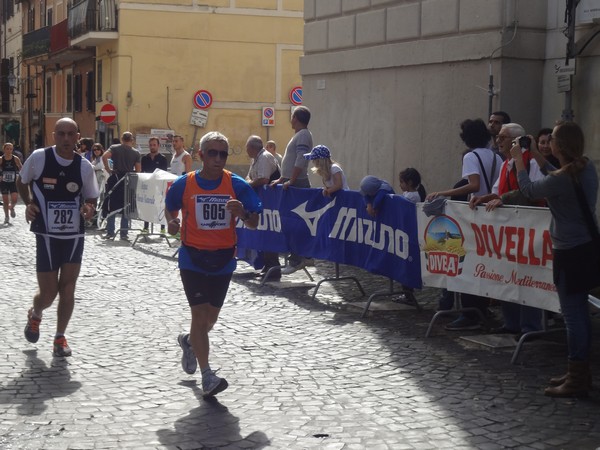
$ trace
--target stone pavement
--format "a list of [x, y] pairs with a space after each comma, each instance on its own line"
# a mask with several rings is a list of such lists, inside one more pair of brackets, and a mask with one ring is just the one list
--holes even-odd
[[[189, 314], [170, 247], [157, 237], [132, 248], [126, 241], [104, 242], [93, 229], [86, 238], [86, 253], [76, 296], [77, 305], [67, 334], [74, 355], [70, 358], [53, 358], [51, 352], [56, 306], [46, 311], [38, 344], [30, 344], [22, 337], [27, 311], [35, 290], [34, 239], [23, 219], [24, 209], [20, 204], [13, 225], [0, 227], [0, 244], [2, 289], [0, 330], [5, 338], [5, 350], [0, 361], [0, 449], [107, 449], [111, 448], [162, 449], [502, 449], [593, 449], [600, 447], [599, 392], [587, 400], [553, 399], [542, 396], [546, 380], [566, 369], [564, 336], [528, 343], [517, 365], [509, 365], [512, 349], [487, 349], [459, 339], [460, 333], [445, 332], [440, 322], [431, 338], [423, 337], [436, 306], [437, 290], [429, 289], [416, 293], [425, 311], [403, 306], [394, 311], [380, 310], [361, 320], [361, 309], [353, 306], [365, 300], [353, 283], [323, 284], [315, 301], [310, 300], [314, 284], [301, 272], [261, 288], [247, 265], [240, 263], [219, 322], [213, 331], [211, 363], [231, 385], [213, 401], [202, 400], [198, 374], [190, 376], [182, 372], [176, 337], [189, 326]], [[388, 280], [345, 266], [341, 275], [352, 273], [360, 278], [368, 294], [388, 287]], [[332, 263], [320, 262], [309, 270], [317, 280], [333, 273]], [[377, 306], [390, 303], [388, 298], [376, 300]], [[600, 326], [594, 317], [596, 336]]]

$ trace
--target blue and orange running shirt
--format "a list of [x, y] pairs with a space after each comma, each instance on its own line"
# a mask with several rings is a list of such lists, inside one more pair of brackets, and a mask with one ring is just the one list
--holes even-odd
[[[182, 175], [172, 184], [166, 196], [165, 205], [168, 211], [182, 211], [181, 237], [184, 244], [203, 250], [213, 250], [233, 247], [237, 240], [235, 232], [236, 221], [225, 208], [226, 202], [231, 198], [238, 199], [248, 212], [262, 213], [262, 203], [253, 188], [241, 177], [228, 171], [224, 170], [223, 177], [217, 180], [207, 180], [200, 177], [200, 171]], [[179, 252], [179, 268], [197, 271], [203, 273], [207, 273], [192, 263], [191, 258], [183, 245]], [[234, 272], [237, 260], [233, 260], [219, 272], [211, 272], [212, 275], [224, 274]]]

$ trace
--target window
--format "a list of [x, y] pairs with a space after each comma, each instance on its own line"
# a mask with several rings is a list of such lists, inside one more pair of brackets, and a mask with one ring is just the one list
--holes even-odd
[[40, 28], [42, 28], [46, 26], [46, 4], [45, 0], [40, 0], [40, 24]]
[[95, 75], [93, 71], [91, 71], [86, 73], [86, 111], [95, 111]]
[[46, 86], [45, 107], [45, 111], [48, 112], [52, 112], [52, 78], [53, 77], [49, 76], [46, 79]]
[[28, 32], [33, 32], [35, 29], [35, 9], [33, 4], [31, 4], [30, 7], [27, 12], [27, 16]]
[[13, 16], [14, 16], [14, 1], [12, 0], [3, 0], [4, 8], [5, 13], [6, 11], [6, 17], [2, 20], [5, 22]]
[[46, 16], [46, 25], [48, 26], [52, 26], [53, 24], [53, 10], [50, 6], [50, 8], [48, 8]]
[[66, 76], [66, 87], [65, 91], [66, 95], [66, 111], [70, 113], [74, 112], [73, 111], [73, 77], [72, 73], [68, 73]]
[[74, 75], [73, 98], [73, 112], [82, 112], [82, 78], [81, 74]]
[[102, 60], [98, 60], [97, 63], [97, 71], [96, 69], [97, 77], [97, 81], [96, 85], [97, 89], [96, 96], [96, 101], [98, 102], [102, 102], [103, 100], [102, 87]]

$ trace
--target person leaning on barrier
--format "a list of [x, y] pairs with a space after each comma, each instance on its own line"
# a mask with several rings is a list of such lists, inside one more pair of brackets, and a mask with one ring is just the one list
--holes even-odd
[[[515, 122], [503, 125], [496, 139], [499, 146], [498, 148], [504, 160], [500, 168], [500, 174], [493, 186], [491, 193], [483, 195], [476, 195], [472, 196], [469, 202], [471, 209], [475, 208], [478, 204], [486, 204], [486, 210], [490, 211], [503, 204], [529, 206], [544, 206], [544, 202], [526, 198], [520, 193], [518, 185], [514, 163], [514, 159], [510, 156], [510, 151], [513, 145], [514, 140], [525, 135], [525, 131], [523, 127]], [[541, 170], [529, 148], [523, 149], [522, 155], [530, 177], [534, 181], [543, 178]], [[531, 142], [531, 146], [535, 146], [535, 142]]]
[[[158, 137], [153, 136], [148, 140], [149, 149], [149, 153], [145, 155], [141, 158], [141, 173], [152, 173], [157, 169], [167, 171], [168, 165], [168, 160], [160, 152], [160, 141]], [[149, 222], [144, 221], [143, 233], [149, 233]], [[163, 234], [165, 230], [165, 226], [161, 224], [160, 232]]]
[[[431, 193], [425, 199], [429, 201], [441, 196], [446, 197], [463, 195], [480, 196], [490, 193], [498, 177], [502, 160], [494, 151], [486, 147], [490, 140], [490, 133], [484, 122], [480, 119], [471, 120], [467, 119], [460, 124], [461, 130], [460, 137], [470, 150], [463, 155], [462, 177], [467, 180], [467, 184], [450, 189]], [[447, 330], [454, 331], [479, 329], [482, 325], [479, 313], [472, 311], [465, 311], [454, 321], [446, 325]], [[482, 315], [486, 315], [489, 302], [488, 298], [467, 294], [461, 294], [462, 306], [466, 308], [476, 308], [480, 310]]]
[[[120, 236], [122, 240], [127, 240], [128, 236], [129, 222], [124, 209], [125, 205], [125, 193], [124, 184], [121, 180], [130, 172], [141, 172], [141, 156], [138, 150], [133, 147], [134, 140], [132, 132], [126, 131], [121, 138], [121, 144], [112, 145], [102, 156], [102, 160], [110, 175], [106, 183], [107, 198], [105, 199], [106, 209], [102, 212], [107, 214], [106, 229], [105, 239], [113, 239], [115, 236], [115, 227], [116, 213], [120, 211], [121, 215], [120, 230]], [[112, 169], [110, 168], [109, 159], [112, 160]]]
[[[246, 150], [248, 155], [252, 160], [246, 180], [255, 190], [267, 185], [272, 181], [280, 177], [280, 169], [275, 157], [263, 148], [263, 140], [258, 136], [253, 135], [249, 137], [246, 143]], [[262, 276], [272, 268], [280, 266], [278, 253], [274, 252], [263, 252], [264, 266], [259, 276]], [[281, 269], [273, 269], [264, 281], [278, 281], [281, 277]]]
[[380, 211], [383, 204], [383, 199], [390, 194], [395, 194], [393, 187], [386, 181], [373, 176], [369, 175], [363, 178], [360, 183], [359, 192], [363, 197], [365, 204], [367, 213], [372, 217], [376, 217]]
[[98, 188], [92, 164], [74, 151], [79, 136], [77, 123], [68, 117], [56, 121], [54, 132], [55, 146], [35, 150], [25, 162], [17, 180], [18, 189], [26, 207], [26, 220], [31, 223], [31, 231], [36, 234], [36, 270], [39, 289], [33, 299], [33, 305], [28, 312], [28, 319], [24, 333], [27, 340], [33, 343], [38, 341], [40, 334], [39, 329], [43, 311], [52, 305], [58, 294], [59, 300], [53, 354], [60, 357], [71, 356], [71, 350], [64, 335], [74, 308], [75, 300], [74, 296], [77, 279], [80, 271], [84, 246], [84, 221], [94, 217]]
[[[515, 162], [510, 153], [514, 141], [525, 135], [525, 130], [520, 124], [510, 123], [502, 126], [497, 138], [499, 149], [504, 159], [500, 169], [500, 175], [494, 185], [490, 194], [471, 197], [469, 204], [471, 209], [475, 209], [477, 205], [484, 204], [487, 211], [491, 211], [504, 204], [511, 205], [543, 206], [543, 202], [538, 203], [533, 199], [528, 199], [520, 192], [516, 173]], [[491, 330], [491, 334], [516, 334], [542, 330], [542, 313], [541, 309], [509, 302], [502, 302], [502, 310], [504, 322], [502, 326]], [[525, 164], [531, 180], [536, 181], [544, 177], [533, 155], [537, 150], [533, 140], [530, 147], [524, 148], [521, 157]]]
[[272, 181], [280, 178], [280, 169], [275, 157], [264, 149], [262, 139], [258, 136], [253, 135], [249, 137], [246, 143], [246, 151], [248, 155], [252, 160], [246, 179], [251, 186], [256, 189], [260, 187], [268, 185]]
[[330, 197], [336, 192], [343, 190], [350, 190], [346, 178], [346, 177], [340, 164], [333, 160], [329, 148], [324, 145], [317, 145], [308, 153], [304, 155], [305, 159], [312, 161], [313, 166], [311, 171], [321, 177], [323, 184], [323, 188], [322, 195], [326, 197]]
[[520, 156], [522, 149], [518, 142], [511, 149], [511, 154], [515, 159], [520, 190], [529, 198], [546, 198], [552, 216], [550, 230], [553, 249], [553, 275], [567, 332], [568, 354], [568, 369], [565, 375], [551, 379], [544, 395], [555, 397], [571, 397], [586, 396], [591, 388], [591, 376], [589, 363], [592, 334], [588, 305], [588, 292], [599, 283], [598, 248], [599, 242], [593, 237], [598, 234], [595, 210], [598, 193], [598, 176], [593, 162], [584, 156], [584, 134], [580, 127], [572, 122], [563, 122], [554, 127], [550, 140], [552, 153], [560, 162], [561, 168], [556, 170], [537, 152], [533, 155], [539, 160], [541, 168], [549, 171], [549, 175], [538, 181], [532, 181]]
[[[182, 245], [178, 254], [178, 262], [182, 283], [191, 311], [190, 333], [179, 334], [178, 341], [183, 351], [181, 363], [184, 371], [189, 374], [195, 373], [199, 364], [202, 376], [202, 388], [206, 397], [213, 396], [227, 388], [228, 384], [226, 380], [215, 375], [209, 364], [209, 341], [208, 334], [216, 323], [225, 299], [233, 272], [236, 267], [235, 251], [237, 239], [236, 230], [236, 219], [243, 221], [245, 226], [252, 229], [257, 227], [262, 205], [257, 194], [244, 179], [224, 169], [229, 153], [228, 139], [220, 133], [212, 131], [203, 136], [200, 142], [200, 155], [203, 162], [202, 169], [179, 177], [171, 186], [166, 195], [165, 210], [169, 234], [181, 233]], [[181, 224], [178, 217], [180, 210], [182, 218]]]
[[[291, 186], [298, 188], [311, 188], [308, 176], [308, 161], [304, 158], [304, 154], [310, 152], [313, 147], [313, 142], [312, 133], [307, 129], [311, 118], [311, 112], [306, 106], [297, 106], [293, 111], [291, 119], [291, 126], [295, 133], [287, 145], [281, 164], [281, 177], [277, 180], [272, 181], [270, 185], [273, 186], [281, 184], [284, 191]], [[289, 255], [287, 266], [282, 269], [282, 274], [290, 274], [309, 265], [314, 265], [312, 258], [306, 258], [298, 254], [293, 253]]]

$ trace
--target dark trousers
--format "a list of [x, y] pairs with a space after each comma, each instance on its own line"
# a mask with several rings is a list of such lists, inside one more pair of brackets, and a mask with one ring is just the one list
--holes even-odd
[[[461, 303], [463, 308], [471, 307], [479, 309], [485, 317], [487, 309], [490, 303], [489, 298], [470, 294], [462, 293], [461, 296]], [[480, 318], [477, 312], [473, 311], [468, 311], [461, 313], [466, 317], [475, 320], [479, 320]]]
[[279, 257], [278, 253], [274, 252], [268, 252], [264, 251], [263, 254], [264, 266], [267, 271], [270, 267], [275, 267], [280, 266]]

